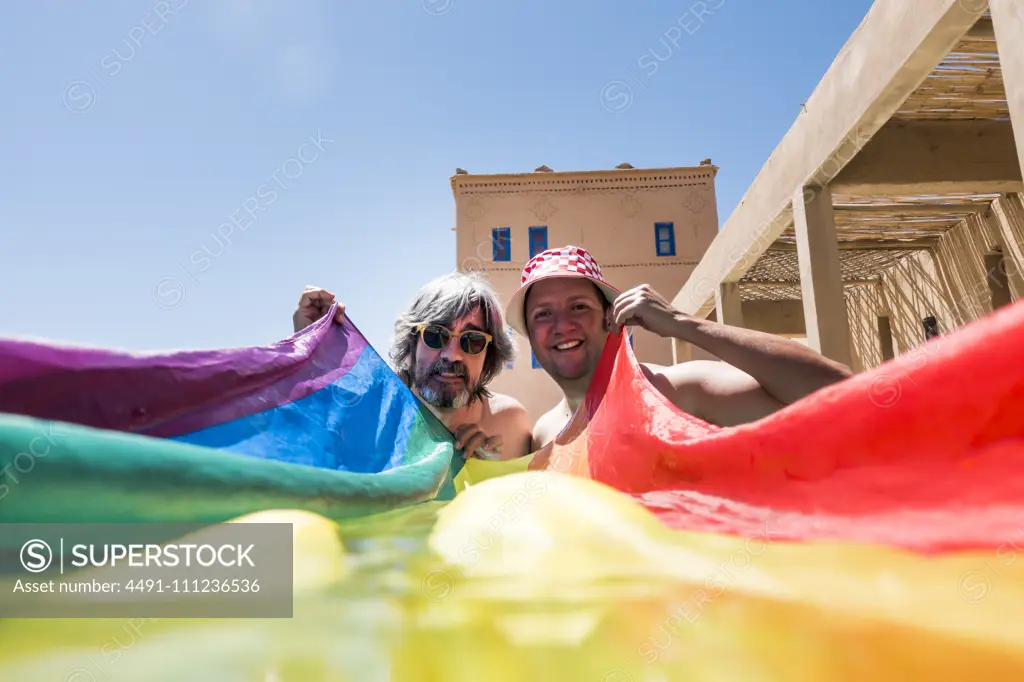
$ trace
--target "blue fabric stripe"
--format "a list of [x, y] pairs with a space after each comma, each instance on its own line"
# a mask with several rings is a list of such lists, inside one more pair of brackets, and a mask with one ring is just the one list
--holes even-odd
[[306, 398], [237, 420], [178, 437], [172, 440], [263, 458], [357, 473], [377, 473], [397, 467], [405, 461], [410, 431], [418, 413], [425, 409], [377, 353], [368, 345], [350, 371], [336, 381]]

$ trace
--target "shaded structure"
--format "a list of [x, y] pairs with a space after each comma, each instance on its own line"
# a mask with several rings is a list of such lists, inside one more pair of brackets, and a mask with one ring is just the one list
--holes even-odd
[[[938, 334], [950, 331], [1024, 295], [1024, 210], [1021, 160], [1024, 150], [1024, 4], [1018, 0], [878, 0], [842, 50], [674, 300], [682, 311], [732, 324], [806, 339], [810, 346], [859, 370], [870, 368]], [[676, 361], [692, 357], [693, 349], [678, 341], [674, 348]]]

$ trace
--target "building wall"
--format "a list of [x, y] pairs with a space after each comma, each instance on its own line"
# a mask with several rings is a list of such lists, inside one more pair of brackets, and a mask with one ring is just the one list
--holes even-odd
[[[899, 355], [926, 341], [923, 318], [935, 316], [939, 333], [946, 333], [993, 311], [992, 282], [998, 287], [1005, 276], [1008, 294], [1004, 300], [1015, 301], [1024, 296], [1024, 260], [1020, 256], [1024, 243], [1024, 203], [1020, 194], [1011, 194], [995, 202], [992, 209], [985, 214], [970, 216], [942, 236], [935, 250], [915, 253], [882, 272], [882, 285], [851, 287], [846, 291], [856, 369], [860, 370], [875, 367], [883, 362], [878, 317], [889, 317], [894, 355]], [[1001, 264], [990, 256], [1000, 251], [1004, 254]]]
[[[596, 171], [577, 173], [541, 172], [517, 175], [456, 175], [451, 179], [456, 203], [457, 262], [460, 270], [483, 270], [505, 303], [520, 285], [522, 269], [530, 257], [528, 237], [530, 226], [547, 226], [547, 248], [569, 245], [584, 247], [594, 255], [610, 283], [624, 290], [646, 283], [670, 300], [685, 282], [719, 231], [713, 165], [673, 169]], [[520, 399], [535, 420], [561, 400], [560, 390], [542, 369], [534, 368], [528, 340], [515, 335], [520, 350], [513, 367], [505, 369], [492, 385], [495, 390]], [[641, 330], [634, 331], [634, 349], [640, 361], [671, 365], [672, 342]], [[659, 222], [673, 223], [675, 255], [658, 256], [654, 224]], [[504, 227], [511, 231], [511, 256], [509, 261], [493, 260], [493, 229]]]

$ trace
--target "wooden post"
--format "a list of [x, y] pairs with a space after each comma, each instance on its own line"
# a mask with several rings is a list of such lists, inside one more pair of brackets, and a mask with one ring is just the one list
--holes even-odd
[[1004, 253], [984, 254], [983, 260], [989, 292], [991, 299], [991, 309], [994, 311], [999, 308], [1010, 304], [1012, 301], [1005, 263]]
[[1024, 4], [1019, 0], [990, 0], [989, 5], [1009, 111], [1016, 144], [1018, 160], [1024, 173]]
[[1024, 298], [1024, 206], [1023, 195], [1004, 195], [992, 202], [992, 216], [996, 222], [1003, 254], [1002, 268], [1007, 277], [1011, 292], [1016, 292], [1017, 298]]
[[792, 205], [796, 237], [804, 315], [809, 345], [827, 357], [852, 367], [852, 354], [849, 323], [843, 287], [838, 246], [836, 239], [831, 193], [827, 186], [800, 188], [793, 197]]
[[893, 338], [890, 317], [887, 315], [878, 315], [877, 320], [879, 343], [882, 362], [886, 362], [893, 359], [895, 356], [893, 345]]
[[741, 292], [737, 282], [721, 282], [716, 290], [716, 317], [718, 322], [732, 326], [744, 327], [743, 319]]
[[677, 339], [672, 339], [672, 345], [673, 365], [678, 364], [692, 360], [693, 348], [690, 343]]

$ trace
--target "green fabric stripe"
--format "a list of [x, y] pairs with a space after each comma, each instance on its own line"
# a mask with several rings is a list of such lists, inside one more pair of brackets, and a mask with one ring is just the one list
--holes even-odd
[[410, 439], [409, 462], [393, 470], [376, 474], [356, 474], [254, 458], [172, 441], [0, 413], [0, 487], [0, 522], [24, 522], [180, 522], [219, 523], [247, 513], [273, 508], [305, 509], [335, 519], [361, 517], [431, 500], [451, 487], [454, 448], [449, 435], [418, 416]]
[[[451, 434], [435, 416], [423, 408], [418, 413], [411, 427], [406, 449], [405, 465], [412, 464], [422, 459], [424, 453], [432, 452], [435, 443], [441, 442], [450, 443], [454, 454], [454, 447]], [[451, 463], [446, 472], [435, 499], [442, 501], [449, 501], [455, 498], [456, 490], [454, 484], [454, 478], [461, 470], [464, 460], [460, 457], [451, 457]]]

